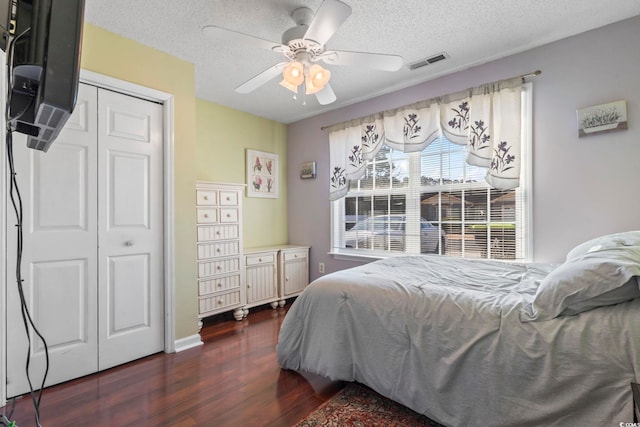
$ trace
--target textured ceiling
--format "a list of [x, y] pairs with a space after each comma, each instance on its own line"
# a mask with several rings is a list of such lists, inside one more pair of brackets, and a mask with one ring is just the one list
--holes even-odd
[[306, 96], [306, 105], [292, 100], [292, 93], [280, 86], [277, 78], [248, 94], [237, 94], [234, 88], [271, 66], [284, 60], [281, 54], [250, 45], [212, 39], [203, 35], [201, 30], [204, 25], [215, 25], [280, 43], [282, 32], [295, 25], [289, 14], [297, 7], [306, 6], [316, 11], [322, 0], [86, 0], [85, 21], [195, 64], [196, 97], [283, 123], [289, 123], [492, 60], [503, 57], [640, 14], [640, 2], [636, 0], [480, 0], [401, 0], [342, 0], [351, 6], [352, 13], [325, 46], [329, 49], [402, 55], [405, 65], [444, 51], [450, 56], [447, 60], [412, 71], [405, 66], [397, 72], [376, 71], [352, 66], [325, 65], [332, 71], [331, 84], [338, 101], [322, 107], [313, 96]]

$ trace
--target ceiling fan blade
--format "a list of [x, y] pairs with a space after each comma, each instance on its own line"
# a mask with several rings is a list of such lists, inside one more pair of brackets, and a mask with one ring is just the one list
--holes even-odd
[[282, 74], [283, 69], [287, 62], [281, 62], [269, 68], [237, 87], [235, 90], [238, 93], [245, 94], [251, 92], [275, 77]]
[[327, 83], [322, 90], [315, 93], [316, 97], [320, 105], [326, 105], [334, 102], [337, 98], [334, 92], [329, 83]]
[[235, 31], [213, 25], [207, 25], [202, 28], [202, 33], [206, 36], [212, 39], [219, 39], [234, 42], [239, 42], [264, 48], [270, 50], [276, 50], [281, 48], [281, 44], [276, 42], [271, 41], [250, 35]]
[[308, 28], [303, 38], [306, 40], [312, 40], [323, 46], [333, 36], [339, 27], [350, 15], [352, 10], [350, 6], [338, 0], [324, 0], [316, 12], [313, 19]]
[[327, 51], [321, 55], [321, 59], [328, 64], [354, 66], [358, 66], [387, 71], [397, 71], [403, 66], [403, 57], [395, 55], [361, 52], [339, 51]]

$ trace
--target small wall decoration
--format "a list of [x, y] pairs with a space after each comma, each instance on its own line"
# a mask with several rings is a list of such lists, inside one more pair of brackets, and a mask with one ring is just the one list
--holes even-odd
[[247, 149], [246, 153], [247, 191], [247, 197], [278, 198], [278, 155], [276, 154]]
[[621, 129], [627, 129], [627, 115], [626, 100], [621, 100], [615, 102], [593, 106], [577, 110], [578, 130], [578, 136], [581, 137], [592, 134], [611, 131]]
[[303, 179], [314, 179], [316, 176], [316, 162], [314, 161], [310, 161], [312, 162], [308, 162], [302, 163], [300, 170], [300, 178]]

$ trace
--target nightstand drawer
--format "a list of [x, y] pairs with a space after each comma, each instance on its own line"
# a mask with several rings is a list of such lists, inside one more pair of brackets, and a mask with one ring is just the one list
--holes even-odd
[[249, 266], [263, 264], [271, 264], [275, 262], [275, 253], [264, 253], [260, 254], [248, 255], [246, 257], [246, 265]]
[[289, 251], [283, 252], [284, 257], [284, 261], [290, 261], [298, 259], [302, 260], [307, 258], [307, 251], [306, 249], [304, 250]]

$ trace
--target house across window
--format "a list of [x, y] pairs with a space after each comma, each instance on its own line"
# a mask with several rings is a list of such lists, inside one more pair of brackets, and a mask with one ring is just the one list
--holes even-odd
[[343, 198], [333, 202], [333, 239], [334, 253], [345, 249], [362, 255], [383, 256], [405, 253], [411, 254], [426, 253], [457, 257], [514, 260], [524, 260], [527, 234], [525, 221], [526, 203], [522, 187], [512, 190], [493, 190], [485, 181], [486, 169], [466, 164], [465, 147], [451, 143], [441, 135], [421, 152], [405, 153], [384, 146], [367, 165], [365, 174], [359, 181], [351, 181], [348, 194]]

